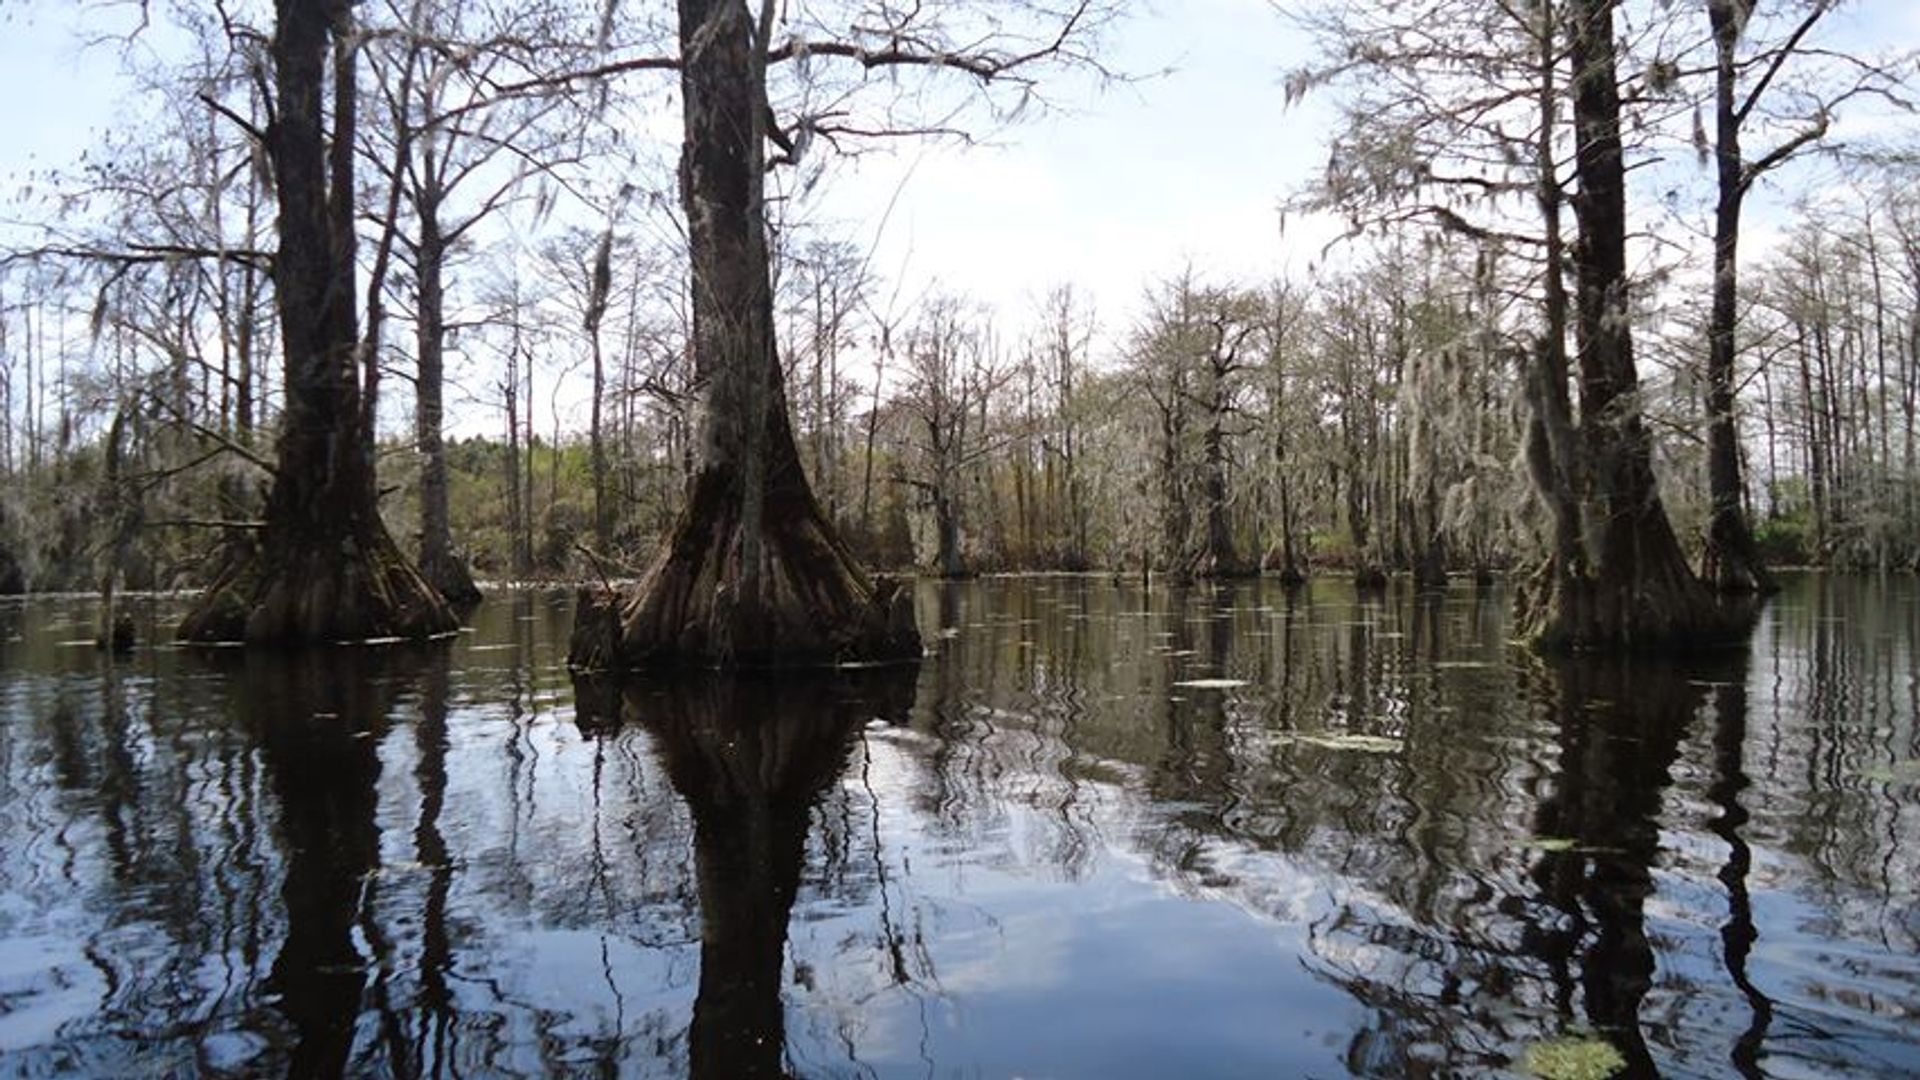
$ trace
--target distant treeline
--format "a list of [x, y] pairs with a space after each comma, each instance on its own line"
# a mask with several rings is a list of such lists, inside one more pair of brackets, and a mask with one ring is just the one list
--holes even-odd
[[[816, 306], [814, 294], [874, 286], [857, 279], [788, 288], [786, 356], [796, 436], [817, 494], [854, 549], [874, 566], [951, 574], [1104, 568], [1215, 575], [1253, 572], [1474, 573], [1504, 570], [1537, 549], [1542, 522], [1523, 471], [1515, 344], [1524, 322], [1499, 304], [1475, 247], [1438, 243], [1389, 248], [1313, 287], [1216, 285], [1191, 272], [1155, 283], [1138, 327], [1096, 359], [1095, 313], [1063, 286], [1008, 335], [1011, 317], [950, 296], [931, 298], [896, 325], [877, 326], [848, 300]], [[1911, 335], [1920, 282], [1920, 199], [1883, 188], [1853, 216], [1807, 216], [1755, 277], [1742, 328], [1742, 428], [1751, 515], [1768, 561], [1845, 568], [1912, 567], [1920, 546], [1914, 415], [1920, 336]], [[139, 523], [125, 571], [129, 587], [185, 588], [206, 582], [219, 532], [243, 536], [259, 515], [273, 414], [241, 430], [214, 380], [187, 370], [113, 378], [75, 366], [49, 382], [36, 355], [9, 353], [12, 386], [37, 389], [11, 401], [0, 507], [0, 583], [10, 591], [93, 588], [104, 548], [106, 514], [131, 497]], [[452, 542], [482, 579], [578, 578], [637, 572], [671, 522], [693, 463], [693, 405], [624, 340], [608, 378], [598, 454], [590, 431], [529, 429], [535, 386], [518, 374], [490, 409], [513, 433], [445, 442]], [[1700, 332], [1677, 301], [1641, 339], [1653, 373], [1646, 394], [1667, 501], [1684, 539], [1697, 545], [1707, 515]], [[378, 448], [382, 512], [405, 546], [415, 543], [422, 455], [415, 443], [388, 438]], [[115, 414], [124, 415], [120, 478], [106, 477], [106, 440]], [[549, 365], [541, 399], [569, 377]], [[499, 330], [472, 335], [476, 352]]]

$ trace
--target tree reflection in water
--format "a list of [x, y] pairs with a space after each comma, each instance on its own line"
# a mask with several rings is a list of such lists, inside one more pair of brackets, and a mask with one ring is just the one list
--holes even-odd
[[1655, 952], [1648, 938], [1646, 904], [1655, 891], [1653, 873], [1660, 851], [1662, 804], [1682, 742], [1695, 726], [1711, 685], [1744, 681], [1747, 666], [1744, 654], [1714, 664], [1683, 667], [1663, 661], [1590, 658], [1553, 663], [1542, 687], [1552, 706], [1558, 752], [1551, 789], [1535, 815], [1538, 856], [1531, 872], [1548, 916], [1527, 927], [1526, 949], [1547, 963], [1556, 983], [1555, 1004], [1570, 1022], [1577, 985], [1585, 1022], [1615, 1045], [1635, 1076], [1656, 1072], [1640, 1014], [1655, 974]]
[[[435, 667], [444, 686], [446, 650], [429, 646], [374, 650], [250, 651], [239, 663], [234, 716], [252, 733], [272, 792], [277, 799], [285, 872], [281, 895], [287, 930], [266, 986], [295, 1033], [286, 1070], [291, 1077], [331, 1077], [349, 1074], [365, 995], [385, 945], [369, 901], [381, 862], [379, 810], [380, 752], [395, 691], [416, 680], [423, 668]], [[438, 724], [445, 724], [443, 693]]]
[[583, 731], [602, 733], [635, 725], [646, 729], [674, 787], [691, 810], [701, 924], [700, 976], [689, 1039], [690, 1074], [705, 1079], [785, 1076], [785, 1008], [782, 1000], [788, 923], [800, 883], [811, 823], [822, 795], [845, 770], [856, 736], [870, 720], [902, 717], [913, 698], [913, 673], [880, 669], [859, 674], [691, 675], [664, 681], [576, 681], [576, 717]]
[[1910, 585], [1801, 578], [1767, 609], [1747, 657], [1700, 665], [1541, 663], [1512, 647], [1499, 591], [1356, 593], [1322, 581], [1291, 592], [1260, 582], [1169, 588], [1074, 578], [925, 585], [935, 651], [913, 675], [579, 687], [563, 668], [567, 598], [513, 592], [477, 612], [475, 632], [438, 651], [332, 650], [298, 658], [141, 649], [121, 660], [95, 653], [86, 604], [52, 599], [1, 612], [0, 711], [0, 1075], [928, 1075], [1486, 1075], [1518, 1072], [1531, 1045], [1564, 1036], [1605, 1038], [1637, 1070], [1702, 1075], [1905, 1075], [1920, 1069], [1920, 873], [1916, 859], [1920, 604]]

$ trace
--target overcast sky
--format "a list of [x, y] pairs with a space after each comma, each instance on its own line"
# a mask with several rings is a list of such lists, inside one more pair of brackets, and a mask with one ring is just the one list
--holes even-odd
[[[1288, 111], [1280, 87], [1285, 71], [1305, 60], [1307, 45], [1264, 0], [1158, 0], [1140, 4], [1113, 36], [1107, 61], [1119, 71], [1167, 73], [1104, 89], [1084, 80], [1053, 87], [1059, 112], [992, 133], [992, 144], [973, 147], [918, 147], [869, 157], [835, 170], [819, 211], [866, 243], [878, 238], [874, 264], [889, 278], [906, 277], [914, 294], [933, 282], [1011, 311], [1026, 308], [1055, 283], [1070, 282], [1091, 294], [1109, 323], [1128, 321], [1145, 284], [1190, 262], [1209, 277], [1261, 279], [1285, 270], [1299, 274], [1333, 233], [1328, 227], [1292, 221], [1283, 238], [1278, 202], [1324, 161], [1324, 101]], [[111, 76], [119, 60], [111, 48], [82, 49], [73, 0], [0, 0], [0, 101], [6, 101], [0, 172], [18, 177], [24, 170], [69, 161], [115, 118], [124, 85]], [[1830, 31], [1840, 43], [1920, 44], [1920, 1], [1861, 0], [1840, 15]]]

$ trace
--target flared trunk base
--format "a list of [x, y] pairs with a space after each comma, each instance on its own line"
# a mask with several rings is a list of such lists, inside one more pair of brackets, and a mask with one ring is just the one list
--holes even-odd
[[1258, 565], [1249, 560], [1244, 560], [1231, 552], [1222, 554], [1203, 553], [1193, 566], [1192, 575], [1200, 579], [1223, 580], [1242, 579], [1256, 577], [1260, 573]]
[[418, 640], [457, 630], [458, 622], [442, 598], [409, 563], [382, 527], [376, 524], [343, 536], [302, 536], [290, 530], [255, 547], [233, 553], [227, 566], [182, 622], [176, 637], [184, 642], [243, 642], [249, 645], [291, 646], [390, 638]]
[[1523, 639], [1538, 652], [1557, 654], [1591, 651], [1632, 654], [1697, 653], [1736, 647], [1744, 642], [1753, 625], [1754, 605], [1737, 599], [1719, 597], [1683, 565], [1673, 572], [1646, 572], [1631, 577], [1618, 573], [1570, 574], [1554, 563], [1541, 568], [1525, 583], [1518, 604]]
[[808, 667], [917, 660], [922, 654], [910, 590], [887, 578], [869, 581], [831, 531], [802, 485], [771, 491], [756, 536], [747, 537], [736, 488], [724, 469], [703, 473], [663, 552], [638, 585], [627, 589], [591, 588], [581, 594], [568, 659], [575, 670]]
[[480, 602], [482, 595], [465, 561], [456, 555], [449, 553], [423, 552], [419, 569], [420, 575], [455, 610], [468, 609]]
[[1743, 523], [1727, 527], [1725, 536], [1714, 535], [1722, 530], [1710, 530], [1702, 561], [1701, 578], [1715, 591], [1726, 596], [1768, 596], [1779, 590], [1779, 585], [1758, 554], [1751, 534]]

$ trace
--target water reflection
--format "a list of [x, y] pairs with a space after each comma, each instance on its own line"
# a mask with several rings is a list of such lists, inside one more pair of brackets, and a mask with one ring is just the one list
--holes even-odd
[[286, 930], [263, 990], [291, 1025], [292, 1039], [286, 1074], [303, 1077], [345, 1076], [351, 1065], [362, 1001], [386, 944], [378, 924], [367, 919], [369, 892], [376, 887], [382, 847], [378, 817], [381, 741], [385, 738], [393, 693], [430, 664], [444, 670], [445, 658], [409, 649], [372, 651], [324, 650], [281, 655], [251, 651], [238, 665], [233, 713], [236, 723], [252, 737], [278, 809], [278, 837], [285, 860], [280, 899]]
[[699, 985], [689, 1035], [691, 1076], [712, 1078], [784, 1076], [785, 1030], [782, 990], [787, 927], [800, 882], [813, 810], [820, 797], [846, 766], [854, 738], [867, 724], [903, 714], [912, 694], [911, 676], [881, 671], [857, 678], [824, 676], [700, 677], [669, 682], [576, 683], [578, 719], [584, 729], [603, 731], [634, 724], [648, 731], [675, 789], [691, 809], [701, 928]]
[[1773, 1017], [1773, 1001], [1752, 979], [1748, 965], [1759, 936], [1748, 881], [1753, 869], [1754, 850], [1743, 834], [1751, 816], [1743, 801], [1752, 785], [1746, 774], [1745, 753], [1749, 733], [1746, 679], [1728, 681], [1713, 688], [1713, 775], [1707, 794], [1717, 812], [1708, 827], [1727, 847], [1726, 857], [1716, 876], [1726, 891], [1727, 913], [1720, 930], [1722, 958], [1729, 979], [1747, 1001], [1749, 1022], [1736, 1038], [1728, 1054], [1729, 1064], [1743, 1077], [1763, 1077], [1762, 1052]]
[[1650, 660], [1585, 659], [1553, 664], [1545, 686], [1557, 727], [1557, 759], [1552, 786], [1535, 816], [1535, 845], [1541, 850], [1530, 872], [1545, 910], [1527, 929], [1525, 948], [1546, 963], [1555, 984], [1554, 1004], [1561, 1019], [1571, 1019], [1577, 994], [1585, 1023], [1606, 1036], [1635, 1075], [1651, 1074], [1656, 1068], [1642, 1014], [1655, 974], [1655, 951], [1649, 939], [1646, 905], [1655, 895], [1662, 801], [1681, 747], [1712, 687], [1745, 679], [1745, 656], [1734, 656], [1709, 667], [1686, 667]]
[[[1521, 1071], [1532, 1048], [1559, 1038], [1605, 1039], [1636, 1073], [1755, 1076], [1920, 1074], [1920, 729], [1920, 601], [1911, 582], [1801, 578], [1765, 613], [1748, 654], [1701, 665], [1542, 664], [1513, 649], [1499, 589], [1353, 591], [1334, 584], [1153, 587], [1083, 577], [926, 585], [930, 656], [915, 675], [841, 680], [576, 686], [563, 668], [569, 597], [517, 591], [491, 597], [466, 636], [439, 651], [207, 657], [145, 646], [119, 661], [91, 649], [91, 608], [67, 599], [1, 603], [0, 756], [0, 1075], [831, 1076], [1485, 1075]], [[132, 601], [135, 616], [167, 624], [166, 602]]]

